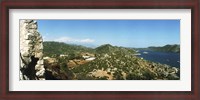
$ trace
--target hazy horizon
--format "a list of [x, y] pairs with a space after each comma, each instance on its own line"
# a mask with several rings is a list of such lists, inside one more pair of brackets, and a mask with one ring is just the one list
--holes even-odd
[[114, 46], [130, 47], [137, 48], [143, 48], [151, 46], [163, 46], [168, 44], [172, 45], [173, 44], [180, 44], [180, 20], [37, 20], [38, 24], [38, 30], [42, 36], [44, 41], [48, 41], [63, 42], [68, 44], [72, 44], [81, 45], [89, 47], [97, 47], [104, 44], [110, 44]]

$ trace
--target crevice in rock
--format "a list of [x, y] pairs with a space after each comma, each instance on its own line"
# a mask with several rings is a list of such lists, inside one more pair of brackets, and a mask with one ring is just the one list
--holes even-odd
[[37, 80], [35, 79], [36, 77], [36, 72], [35, 67], [37, 63], [37, 61], [40, 59], [38, 58], [33, 57], [35, 56], [31, 56], [31, 62], [29, 63], [27, 68], [23, 70], [23, 74], [29, 78], [31, 80]]
[[45, 79], [48, 80], [59, 80], [55, 77], [54, 77], [51, 71], [45, 70]]

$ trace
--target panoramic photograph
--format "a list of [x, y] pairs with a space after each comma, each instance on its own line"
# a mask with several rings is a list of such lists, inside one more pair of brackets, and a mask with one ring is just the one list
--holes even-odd
[[20, 76], [20, 80], [180, 80], [180, 20], [121, 20], [123, 19], [115, 20], [100, 20], [102, 19], [94, 20], [84, 20], [78, 19], [74, 20], [64, 20], [28, 19], [19, 20], [20, 24], [19, 32], [20, 36], [19, 38], [20, 44], [20, 65], [19, 70]]

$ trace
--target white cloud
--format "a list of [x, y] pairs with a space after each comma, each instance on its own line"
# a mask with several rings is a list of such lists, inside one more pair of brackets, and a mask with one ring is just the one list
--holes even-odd
[[41, 36], [43, 37], [43, 41], [48, 41], [51, 40], [47, 38], [47, 36]]
[[91, 39], [82, 39], [84, 40], [80, 40], [80, 42], [87, 43], [91, 43], [95, 41]]
[[61, 37], [54, 40], [55, 41], [61, 42], [74, 43], [91, 43], [95, 42], [95, 40], [87, 38], [88, 39], [76, 39], [68, 37]]

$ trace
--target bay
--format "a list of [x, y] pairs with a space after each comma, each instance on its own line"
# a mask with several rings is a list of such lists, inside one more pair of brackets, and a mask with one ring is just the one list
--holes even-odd
[[137, 55], [140, 57], [146, 60], [149, 60], [150, 61], [159, 63], [164, 64], [171, 65], [169, 66], [180, 68], [180, 54], [178, 53], [162, 52], [153, 51], [147, 50], [139, 50], [139, 53], [142, 55]]

